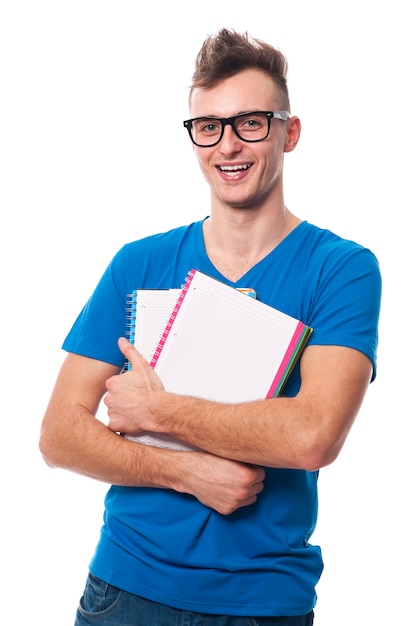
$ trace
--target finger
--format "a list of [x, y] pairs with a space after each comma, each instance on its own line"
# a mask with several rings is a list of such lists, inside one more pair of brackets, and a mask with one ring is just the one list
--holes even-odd
[[120, 337], [118, 340], [118, 345], [120, 350], [125, 357], [130, 363], [132, 370], [140, 368], [143, 368], [144, 363], [148, 364], [146, 360], [128, 340], [124, 337]]

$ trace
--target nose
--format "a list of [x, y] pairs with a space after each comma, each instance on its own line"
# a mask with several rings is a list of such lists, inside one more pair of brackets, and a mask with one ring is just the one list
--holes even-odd
[[225, 153], [232, 153], [240, 150], [242, 143], [238, 136], [236, 134], [233, 127], [231, 122], [225, 124], [224, 129], [223, 136], [220, 142], [220, 149]]

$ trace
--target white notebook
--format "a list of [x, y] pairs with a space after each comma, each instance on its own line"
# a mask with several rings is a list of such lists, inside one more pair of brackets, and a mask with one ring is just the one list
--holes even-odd
[[[129, 338], [149, 362], [161, 379], [167, 391], [225, 403], [235, 403], [275, 397], [280, 393], [291, 371], [311, 333], [312, 329], [300, 321], [261, 302], [193, 268], [189, 273], [181, 290], [137, 290], [132, 294]], [[191, 450], [195, 448], [166, 435], [143, 433], [127, 438], [143, 443], [176, 449]]]

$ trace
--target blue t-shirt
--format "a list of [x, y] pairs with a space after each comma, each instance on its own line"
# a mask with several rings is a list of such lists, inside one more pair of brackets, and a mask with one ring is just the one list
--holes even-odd
[[[238, 615], [302, 615], [313, 609], [316, 600], [315, 589], [323, 568], [320, 548], [309, 543], [317, 518], [317, 472], [267, 468], [264, 489], [255, 504], [240, 509], [228, 516], [223, 516], [205, 506], [192, 496], [165, 489], [111, 486], [105, 498], [104, 522], [98, 544], [90, 565], [91, 572], [111, 584], [134, 594], [174, 607], [198, 612]], [[314, 329], [308, 344], [345, 346], [359, 350], [369, 357], [376, 373], [377, 328], [381, 293], [381, 279], [377, 260], [371, 251], [351, 241], [344, 240], [330, 232], [303, 221], [270, 253], [235, 283], [225, 280], [212, 264], [205, 251], [201, 221], [127, 244], [115, 255], [63, 344], [65, 350], [121, 366], [125, 359], [118, 349], [117, 339], [126, 332], [126, 300], [133, 289], [181, 287], [189, 270], [195, 268], [236, 287], [254, 287], [258, 299], [299, 319]], [[295, 366], [282, 395], [295, 396], [300, 386], [299, 367]]]

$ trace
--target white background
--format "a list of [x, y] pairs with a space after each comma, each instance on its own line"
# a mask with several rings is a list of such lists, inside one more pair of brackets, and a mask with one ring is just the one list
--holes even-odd
[[205, 36], [224, 26], [246, 31], [281, 48], [289, 60], [289, 83], [293, 113], [299, 115], [303, 125], [302, 138], [295, 152], [286, 156], [286, 204], [299, 216], [372, 248], [379, 258], [384, 281], [378, 373], [339, 460], [321, 472], [320, 520], [314, 539], [324, 547], [325, 571], [318, 587], [317, 626], [335, 626], [412, 623], [415, 615], [415, 467], [414, 448], [415, 326], [412, 302], [416, 271], [414, 234], [416, 157], [415, 32], [412, 2], [265, 0], [261, 2], [184, 2], [147, 3], [119, 0], [25, 1], [3, 2], [0, 9], [0, 167], [2, 307], [1, 332], [2, 359], [1, 514], [2, 610], [12, 610], [8, 625], [71, 626], [99, 530], [105, 485], [44, 465], [37, 448], [41, 420], [62, 358], [61, 342], [111, 257], [124, 242], [205, 217], [209, 210], [209, 192], [200, 175], [181, 120], [188, 118], [187, 97], [195, 57]]

